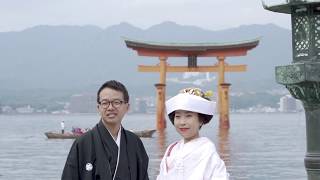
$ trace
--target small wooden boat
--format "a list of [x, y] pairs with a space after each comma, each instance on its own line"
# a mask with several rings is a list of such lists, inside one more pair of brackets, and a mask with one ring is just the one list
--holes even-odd
[[56, 132], [45, 132], [45, 136], [46, 135], [48, 139], [73, 139], [82, 135], [83, 134], [78, 133], [74, 133], [68, 132], [63, 133], [63, 134], [59, 132], [60, 133]]
[[[78, 133], [66, 132], [62, 134], [61, 132], [45, 132], [45, 136], [46, 135], [48, 139], [72, 139], [76, 138], [80, 136], [85, 133]], [[148, 138], [152, 137], [153, 133], [157, 130], [153, 129], [150, 129], [146, 130], [137, 131], [129, 130], [134, 133], [138, 136], [144, 138]]]
[[146, 129], [148, 130], [143, 130], [139, 131], [129, 130], [132, 132], [138, 136], [140, 136], [138, 137], [148, 138], [152, 137], [153, 133], [157, 130], [155, 129]]

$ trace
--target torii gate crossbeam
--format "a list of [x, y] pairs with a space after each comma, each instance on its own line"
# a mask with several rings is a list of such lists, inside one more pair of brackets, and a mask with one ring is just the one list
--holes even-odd
[[[199, 66], [192, 68], [194, 67], [177, 66], [173, 66], [167, 65], [166, 70], [166, 72], [218, 72], [219, 68], [219, 65], [207, 66]], [[139, 65], [138, 67], [138, 71], [141, 72], [160, 72], [160, 67], [159, 65], [153, 66]], [[230, 72], [235, 72], [246, 71], [246, 65], [225, 65], [225, 71]]]

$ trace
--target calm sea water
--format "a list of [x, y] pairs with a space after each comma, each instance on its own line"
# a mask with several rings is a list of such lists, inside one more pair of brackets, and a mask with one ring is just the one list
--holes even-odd
[[[306, 149], [305, 126], [305, 117], [303, 113], [300, 114], [231, 114], [231, 129], [227, 132], [218, 131], [216, 118], [201, 129], [201, 135], [209, 137], [216, 145], [216, 147], [226, 164], [232, 180], [303, 180], [307, 179], [303, 161]], [[66, 125], [66, 129], [70, 130], [72, 126], [87, 127], [93, 127], [98, 121], [98, 115], [0, 115], [0, 180], [59, 180], [65, 161], [73, 140], [49, 140], [45, 137], [44, 132], [53, 130], [59, 131], [61, 121], [64, 120]], [[154, 134], [153, 138], [144, 138], [142, 139], [150, 159], [149, 174], [151, 180], [155, 178], [158, 171], [160, 162], [167, 145], [180, 138], [168, 120], [168, 127], [164, 134]], [[141, 114], [139, 115], [127, 115], [123, 122], [124, 128], [136, 130], [146, 129], [155, 127], [155, 115], [149, 115]]]

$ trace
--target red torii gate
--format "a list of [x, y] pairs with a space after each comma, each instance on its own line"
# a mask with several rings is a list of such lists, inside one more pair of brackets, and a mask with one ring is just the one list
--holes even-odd
[[[246, 65], [229, 65], [225, 63], [225, 58], [233, 56], [242, 56], [246, 55], [248, 50], [255, 48], [259, 44], [259, 39], [228, 43], [166, 43], [154, 42], [140, 41], [129, 39], [124, 39], [127, 47], [137, 51], [138, 55], [145, 56], [158, 57], [160, 61], [159, 65], [151, 66], [139, 65], [138, 70], [141, 72], [160, 72], [160, 83], [155, 84], [157, 91], [157, 129], [164, 129], [166, 126], [164, 111], [165, 107], [166, 79], [166, 72], [218, 72], [219, 77], [218, 88], [218, 100], [219, 122], [219, 128], [227, 129], [230, 127], [229, 122], [229, 97], [228, 93], [230, 84], [226, 83], [225, 82], [224, 72], [237, 72], [246, 71]], [[171, 66], [166, 63], [168, 57], [188, 57], [188, 66]], [[219, 63], [211, 66], [197, 66], [197, 57], [216, 57]]]

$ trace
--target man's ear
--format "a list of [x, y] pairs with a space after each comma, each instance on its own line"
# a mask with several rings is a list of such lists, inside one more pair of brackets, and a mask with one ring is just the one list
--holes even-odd
[[130, 104], [128, 102], [127, 111], [131, 110], [130, 109]]

